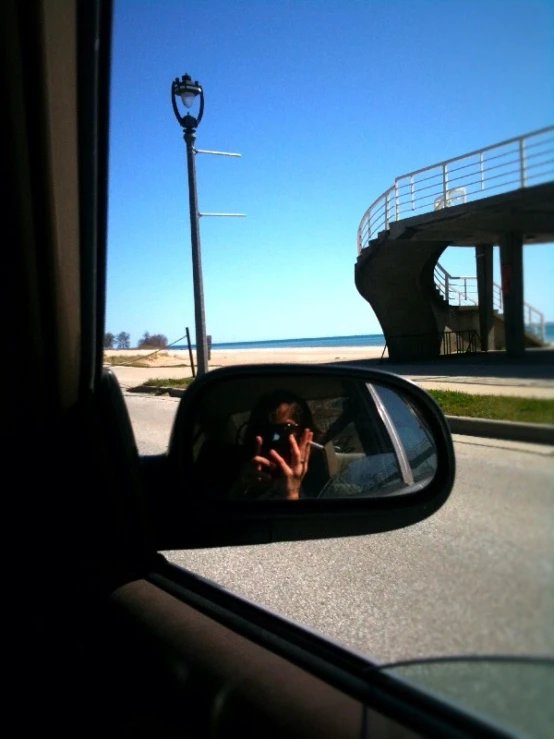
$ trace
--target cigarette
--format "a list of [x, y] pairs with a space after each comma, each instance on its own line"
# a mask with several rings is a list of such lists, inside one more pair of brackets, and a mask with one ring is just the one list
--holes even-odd
[[318, 443], [311, 441], [309, 443], [312, 447], [323, 450], [324, 448], [324, 446]]

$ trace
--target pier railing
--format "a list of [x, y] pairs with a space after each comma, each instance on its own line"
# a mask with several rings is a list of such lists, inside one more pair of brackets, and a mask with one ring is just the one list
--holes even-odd
[[554, 126], [549, 126], [400, 176], [394, 179], [394, 184], [372, 203], [362, 217], [357, 233], [357, 244], [358, 254], [381, 232], [389, 229], [390, 223], [426, 212], [430, 212], [529, 186], [551, 181], [554, 177]]

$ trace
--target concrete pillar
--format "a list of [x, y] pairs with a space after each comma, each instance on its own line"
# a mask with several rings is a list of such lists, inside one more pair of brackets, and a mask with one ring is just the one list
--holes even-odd
[[518, 357], [523, 355], [525, 351], [523, 301], [523, 250], [521, 234], [510, 232], [503, 235], [500, 240], [500, 256], [504, 313], [505, 335], [506, 352], [510, 356]]
[[475, 253], [479, 312], [479, 329], [481, 344], [481, 350], [486, 352], [494, 347], [493, 293], [493, 245], [489, 244], [476, 245]]

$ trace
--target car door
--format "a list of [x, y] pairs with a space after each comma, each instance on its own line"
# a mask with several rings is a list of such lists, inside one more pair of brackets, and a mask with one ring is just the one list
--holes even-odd
[[[7, 134], [1, 139], [7, 185], [5, 226], [11, 248], [11, 312], [17, 333], [25, 339], [29, 361], [22, 364], [20, 381], [25, 388], [7, 418], [6, 474], [11, 479], [7, 522], [16, 536], [5, 565], [15, 583], [6, 587], [12, 617], [9, 634], [14, 659], [9, 663], [10, 703], [6, 716], [18, 730], [29, 735], [48, 732], [58, 736], [283, 736], [316, 737], [500, 735], [495, 729], [400, 681], [375, 672], [372, 662], [165, 561], [155, 538], [173, 532], [171, 502], [158, 501], [155, 515], [148, 491], [153, 469], [166, 476], [178, 474], [164, 458], [141, 466], [119, 385], [102, 367], [102, 339], [104, 328], [111, 4], [102, 1], [40, 0], [30, 3], [5, 0], [0, 11], [3, 55], [2, 76]], [[370, 514], [356, 518], [337, 507], [344, 531], [371, 530]], [[312, 519], [313, 531], [322, 535], [323, 518], [308, 509], [295, 534]], [[258, 531], [246, 515], [237, 516], [241, 541]], [[446, 457], [443, 491], [447, 497], [454, 463]], [[267, 522], [295, 518], [281, 513], [264, 514]], [[198, 515], [205, 536], [210, 522]]]

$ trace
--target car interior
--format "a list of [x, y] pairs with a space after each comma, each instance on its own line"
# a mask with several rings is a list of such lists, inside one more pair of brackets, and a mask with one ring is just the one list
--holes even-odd
[[[419, 482], [433, 477], [436, 464], [436, 456], [432, 437], [413, 406], [401, 396], [387, 388], [338, 377], [314, 377], [309, 371], [297, 372], [288, 376], [241, 377], [214, 385], [189, 409], [188, 433], [180, 448], [173, 448], [171, 453], [187, 455], [189, 468], [186, 477], [195, 481], [190, 487], [197, 497], [209, 499], [226, 498], [248, 456], [247, 430], [257, 403], [275, 393], [292, 393], [291, 397], [304, 399], [309, 409], [315, 434], [301, 496], [307, 498], [351, 496], [388, 495], [405, 492], [406, 485], [414, 483], [413, 471], [407, 483], [402, 476], [401, 469], [404, 458], [407, 465], [412, 464]], [[398, 448], [394, 444], [394, 433], [388, 433], [391, 426], [400, 436]]]
[[[391, 443], [375, 408], [370, 421], [366, 415], [357, 411], [359, 406], [355, 401], [356, 383], [346, 383], [340, 378], [323, 378], [318, 382], [308, 375], [296, 375], [279, 381], [279, 388], [284, 392], [289, 391], [304, 399], [310, 408], [317, 433], [316, 445], [311, 451], [309, 466], [305, 480], [306, 496], [316, 498], [331, 478], [353, 461], [361, 459], [368, 455], [392, 453]], [[191, 473], [195, 482], [193, 488], [200, 496], [205, 488], [207, 495], [212, 495], [220, 477], [220, 496], [225, 495], [234, 480], [225, 480], [225, 470], [234, 469], [236, 460], [243, 458], [245, 443], [244, 435], [253, 409], [258, 399], [275, 390], [275, 379], [268, 377], [262, 380], [236, 379], [231, 388], [228, 381], [214, 389], [200, 401], [194, 410], [196, 423], [184, 448], [192, 451]], [[214, 459], [219, 461], [217, 465], [213, 464]]]
[[[237, 368], [195, 379], [180, 404], [168, 455], [140, 459], [123, 395], [114, 375], [103, 367], [109, 155], [108, 150], [110, 59], [112, 8], [107, 0], [4, 0], [0, 5], [3, 119], [2, 154], [5, 177], [5, 242], [9, 256], [9, 316], [27, 354], [17, 371], [16, 392], [9, 391], [5, 455], [9, 505], [3, 522], [12, 529], [7, 598], [9, 650], [7, 731], [26, 735], [148, 737], [325, 737], [505, 736], [498, 728], [398, 678], [381, 673], [373, 661], [166, 561], [164, 549], [248, 544], [370, 534], [416, 523], [440, 508], [452, 489], [455, 469], [451, 438], [442, 414], [425, 393], [399, 378], [354, 368], [320, 367], [311, 374], [333, 390], [321, 398], [341, 398], [340, 383], [379, 383], [411, 401], [433, 441], [437, 464], [429, 482], [410, 495], [375, 498], [253, 502], [238, 506], [199, 499], [188, 467], [202, 456], [198, 434], [206, 436], [209, 424], [191, 412], [200, 397], [211, 398], [223, 422], [215, 427], [214, 443], [231, 444], [252, 401], [247, 370]], [[349, 412], [341, 405], [321, 446], [332, 445], [333, 461], [321, 455], [328, 476], [360, 451], [340, 451]], [[224, 382], [243, 382], [242, 391], [229, 398]], [[164, 478], [179, 495], [163, 496]], [[256, 372], [256, 394], [263, 383], [262, 370]], [[274, 371], [291, 377], [291, 367]]]

